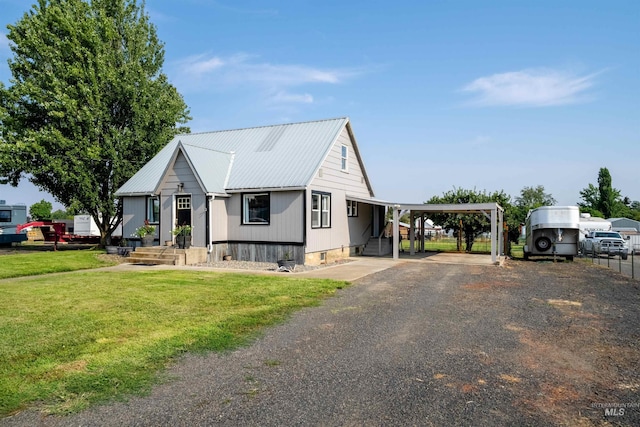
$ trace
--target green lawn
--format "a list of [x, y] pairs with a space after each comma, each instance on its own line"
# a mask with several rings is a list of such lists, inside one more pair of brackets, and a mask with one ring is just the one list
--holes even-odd
[[63, 272], [102, 267], [111, 265], [113, 264], [99, 259], [97, 255], [105, 253], [100, 250], [63, 250], [55, 252], [51, 251], [25, 252], [18, 252], [6, 255], [0, 255], [0, 279], [15, 277], [45, 274], [50, 273]]
[[[457, 243], [455, 238], [445, 238], [426, 240], [425, 243], [425, 250], [431, 252], [457, 252]], [[476, 239], [472, 248], [472, 253], [490, 253], [491, 249], [491, 243], [489, 239]], [[512, 257], [517, 258], [522, 258], [523, 256], [522, 249], [523, 245], [512, 244]], [[405, 250], [405, 251], [409, 249], [410, 242], [407, 240], [402, 240], [402, 246]], [[416, 249], [418, 246], [418, 242], [416, 242]]]
[[[273, 276], [226, 274], [197, 271], [152, 271], [143, 272], [85, 271], [48, 276], [25, 277], [0, 281], [0, 415], [6, 415], [41, 401], [48, 411], [59, 413], [79, 410], [94, 402], [148, 391], [151, 384], [157, 381], [162, 368], [176, 356], [187, 351], [223, 351], [247, 342], [265, 326], [280, 322], [296, 309], [314, 304], [347, 284], [343, 282]], [[62, 259], [67, 254], [57, 253]]]

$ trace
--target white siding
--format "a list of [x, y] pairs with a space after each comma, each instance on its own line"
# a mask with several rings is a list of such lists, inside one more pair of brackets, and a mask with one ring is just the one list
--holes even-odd
[[[372, 196], [369, 191], [360, 163], [356, 155], [353, 145], [346, 127], [343, 129], [336, 142], [331, 149], [312, 182], [310, 187], [317, 188], [322, 188], [324, 191], [341, 190], [351, 195], [367, 198]], [[345, 144], [348, 148], [348, 167], [346, 172], [341, 170], [341, 146]]]
[[[347, 217], [346, 200], [346, 194], [366, 198], [373, 196], [367, 186], [364, 174], [354, 149], [349, 133], [345, 127], [325, 159], [310, 186], [307, 196], [307, 253], [336, 249], [365, 244], [372, 234], [369, 225], [371, 221], [371, 206], [358, 203], [358, 217]], [[311, 228], [311, 197], [313, 191], [331, 193], [331, 228]], [[346, 145], [348, 149], [348, 166], [347, 171], [343, 171], [341, 166], [342, 154], [342, 145]]]
[[212, 237], [213, 241], [224, 241], [228, 240], [228, 229], [227, 204], [230, 198], [215, 198], [212, 203], [211, 221], [212, 225]]
[[231, 241], [274, 242], [303, 243], [304, 221], [304, 191], [272, 191], [270, 195], [270, 223], [266, 225], [244, 225], [241, 218], [242, 206], [242, 194], [235, 194], [227, 200], [228, 226], [228, 239]]
[[[207, 239], [206, 232], [206, 197], [183, 154], [179, 153], [173, 166], [167, 172], [161, 184], [161, 232], [160, 241], [171, 240], [175, 221], [175, 198], [179, 195], [187, 195], [191, 196], [192, 215], [191, 222], [193, 227], [192, 238], [192, 246], [202, 247], [206, 246]], [[182, 192], [178, 191], [178, 184], [183, 184]]]
[[[135, 238], [134, 233], [137, 228], [143, 225], [146, 218], [146, 197], [143, 196], [139, 197], [127, 197], [123, 198], [123, 207], [122, 236], [127, 239]], [[158, 232], [156, 228], [156, 236]]]

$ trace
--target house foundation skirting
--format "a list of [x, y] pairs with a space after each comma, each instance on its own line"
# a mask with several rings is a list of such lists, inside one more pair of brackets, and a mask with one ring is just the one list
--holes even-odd
[[233, 260], [257, 262], [275, 262], [285, 259], [288, 253], [290, 259], [294, 259], [297, 264], [318, 265], [334, 262], [338, 260], [361, 255], [365, 245], [345, 246], [340, 248], [332, 249], [310, 253], [305, 253], [305, 247], [299, 244], [257, 243], [246, 243], [220, 242], [212, 244], [210, 259], [212, 261], [223, 261], [226, 256]]
[[305, 254], [305, 264], [310, 265], [319, 265], [334, 262], [341, 259], [345, 259], [354, 256], [361, 255], [365, 245], [357, 245], [355, 246], [350, 246], [334, 249], [309, 253]]
[[297, 244], [259, 243], [246, 243], [223, 242], [212, 244], [211, 261], [222, 261], [225, 256], [230, 256], [232, 260], [236, 260], [256, 262], [276, 262], [285, 258], [293, 259], [298, 264], [304, 264], [305, 259], [304, 246]]

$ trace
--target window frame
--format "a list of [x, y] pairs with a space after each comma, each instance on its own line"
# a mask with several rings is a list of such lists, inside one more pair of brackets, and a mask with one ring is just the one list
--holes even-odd
[[[311, 204], [311, 229], [324, 229], [331, 228], [331, 193], [314, 191], [311, 196], [312, 197]], [[317, 210], [314, 206], [314, 202], [317, 198], [318, 204]], [[318, 220], [316, 224], [314, 224], [314, 220]]]
[[353, 200], [348, 200], [346, 201], [347, 205], [347, 216], [350, 217], [358, 217], [358, 202]]
[[[241, 198], [241, 225], [270, 225], [271, 203], [271, 192], [258, 192], [256, 193], [242, 193]], [[249, 216], [251, 209], [248, 204], [251, 197], [255, 198], [258, 196], [266, 196], [267, 200], [267, 204], [266, 208], [267, 218], [261, 218], [266, 221], [251, 221]]]
[[342, 143], [341, 148], [341, 171], [346, 172], [348, 172], [348, 166], [349, 150], [347, 145]]
[[0, 213], [3, 213], [8, 212], [8, 218], [5, 216], [0, 216], [0, 222], [3, 223], [11, 223], [12, 221], [12, 210], [10, 209], [2, 209], [4, 210], [0, 210]]
[[[148, 196], [146, 200], [146, 212], [147, 220], [152, 224], [159, 224], [160, 220], [160, 200], [159, 196]], [[157, 213], [155, 208], [157, 202]]]
[[[191, 196], [177, 196], [176, 199], [176, 208], [179, 210], [184, 210], [191, 209]], [[188, 203], [185, 202], [188, 201]]]

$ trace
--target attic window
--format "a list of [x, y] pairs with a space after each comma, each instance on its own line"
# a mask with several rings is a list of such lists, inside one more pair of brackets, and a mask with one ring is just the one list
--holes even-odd
[[347, 145], [342, 145], [341, 148], [341, 170], [346, 172], [347, 170], [348, 172], [348, 149]]

